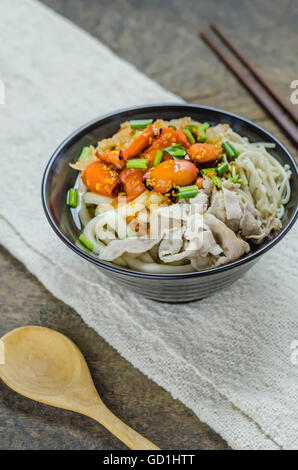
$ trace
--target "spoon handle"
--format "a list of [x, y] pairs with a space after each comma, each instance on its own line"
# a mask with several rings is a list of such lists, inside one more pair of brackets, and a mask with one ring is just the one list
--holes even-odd
[[111, 432], [115, 436], [126, 445], [129, 449], [136, 450], [160, 450], [157, 446], [135, 431], [123, 422], [117, 417], [102, 403], [101, 403], [95, 407], [93, 406], [86, 414], [98, 422]]

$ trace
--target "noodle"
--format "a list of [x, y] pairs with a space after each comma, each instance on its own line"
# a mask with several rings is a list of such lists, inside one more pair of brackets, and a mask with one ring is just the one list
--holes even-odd
[[[284, 166], [268, 152], [275, 147], [275, 143], [257, 142], [251, 143], [247, 137], [242, 137], [226, 124], [221, 124], [207, 129], [207, 147], [213, 147], [220, 156], [214, 158], [222, 161], [212, 162], [213, 175], [218, 171], [220, 185], [216, 184], [208, 173], [211, 168], [206, 168], [207, 173], [201, 172], [200, 179], [204, 184], [190, 196], [183, 199], [171, 199], [147, 186], [145, 191], [144, 182], [133, 181], [133, 185], [141, 184], [144, 188], [126, 203], [127, 192], [123, 192], [119, 199], [113, 198], [108, 191], [98, 194], [96, 185], [93, 189], [88, 186], [88, 178], [84, 179], [87, 188], [79, 177], [78, 190], [78, 213], [83, 226], [83, 234], [93, 246], [93, 254], [101, 259], [123, 267], [150, 273], [185, 273], [220, 265], [238, 259], [250, 250], [250, 245], [246, 242], [260, 243], [273, 231], [281, 226], [281, 220], [285, 213], [285, 205], [290, 200], [291, 190], [290, 183], [291, 171], [288, 165]], [[104, 151], [115, 148], [125, 149], [141, 132], [134, 132], [127, 123], [123, 123], [119, 132], [110, 138], [98, 143], [97, 150]], [[160, 129], [166, 130], [170, 124], [182, 130], [191, 124], [197, 128], [200, 124], [187, 117], [170, 121], [157, 120], [154, 124], [158, 130], [156, 140], [160, 134]], [[234, 159], [223, 149], [227, 142], [234, 148]], [[71, 167], [84, 171], [88, 170], [88, 165], [83, 161]], [[224, 174], [219, 174], [219, 165], [225, 166]], [[184, 160], [191, 160], [191, 153], [187, 153]], [[123, 166], [123, 157], [119, 150], [119, 160]], [[118, 182], [118, 192], [124, 189]], [[192, 190], [196, 181], [192, 179]], [[236, 180], [233, 176], [233, 170], [237, 175]], [[110, 183], [108, 179], [102, 184]], [[94, 162], [94, 147], [92, 157]]]
[[283, 205], [289, 201], [290, 195], [290, 182], [291, 172], [288, 166], [283, 166], [274, 158], [268, 153], [267, 148], [273, 148], [275, 144], [263, 143], [250, 143], [247, 139], [242, 137], [230, 129], [227, 134], [229, 139], [240, 153], [236, 161], [236, 163], [240, 170], [241, 177], [244, 182], [239, 193], [243, 195], [243, 191], [249, 200], [254, 202], [255, 207], [259, 210], [264, 221], [271, 215], [281, 219], [284, 214], [284, 209]]
[[146, 263], [130, 255], [126, 254], [121, 257], [127, 262], [127, 263], [130, 268], [145, 272], [152, 273], [165, 273], [163, 274], [169, 273], [169, 274], [173, 273], [190, 272], [194, 271], [194, 268], [189, 264], [177, 266], [173, 266], [168, 264], [152, 263]]
[[80, 177], [78, 185], [79, 203], [79, 216], [83, 226], [85, 227], [90, 220], [91, 218], [88, 210], [86, 207], [84, 200], [87, 193], [87, 189]]

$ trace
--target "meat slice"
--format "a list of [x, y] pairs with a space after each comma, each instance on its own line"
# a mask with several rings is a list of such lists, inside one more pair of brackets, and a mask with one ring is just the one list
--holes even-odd
[[225, 256], [220, 257], [215, 263], [217, 266], [222, 264], [227, 263], [234, 261], [238, 259], [250, 250], [249, 244], [237, 237], [235, 233], [224, 223], [213, 215], [207, 212], [204, 217], [204, 222], [211, 231], [214, 237], [217, 242], [221, 247], [223, 251]]
[[226, 218], [226, 211], [224, 197], [223, 192], [222, 190], [218, 191], [214, 188], [212, 193], [211, 200], [211, 204], [208, 210], [208, 213], [212, 214], [217, 218], [223, 222], [225, 222]]

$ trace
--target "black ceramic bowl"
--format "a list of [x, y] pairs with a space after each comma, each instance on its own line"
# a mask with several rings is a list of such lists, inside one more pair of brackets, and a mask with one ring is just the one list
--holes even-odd
[[[266, 252], [282, 239], [294, 223], [297, 217], [298, 207], [298, 176], [296, 163], [286, 148], [272, 135], [261, 127], [246, 119], [226, 111], [205, 106], [182, 104], [158, 104], [127, 109], [112, 113], [101, 117], [85, 125], [66, 138], [53, 154], [46, 168], [42, 184], [42, 199], [45, 212], [51, 226], [64, 243], [78, 255], [86, 259], [95, 265], [108, 276], [124, 287], [144, 296], [158, 301], [173, 302], [186, 302], [206, 297], [236, 281], [241, 276]], [[198, 121], [207, 121], [212, 125], [228, 122], [237, 133], [243, 136], [247, 136], [251, 141], [264, 141], [276, 144], [275, 149], [269, 150], [279, 161], [290, 166], [292, 173], [291, 185], [292, 191], [291, 198], [286, 207], [286, 212], [282, 222], [282, 229], [273, 239], [267, 240], [261, 245], [252, 249], [248, 255], [232, 263], [198, 272], [175, 274], [152, 274], [139, 272], [119, 267], [108, 262], [104, 262], [86, 253], [75, 245], [79, 231], [65, 202], [68, 189], [74, 185], [77, 173], [70, 168], [68, 164], [75, 160], [83, 146], [94, 144], [99, 140], [109, 137], [118, 130], [121, 123], [127, 120], [145, 118], [162, 118], [167, 120], [185, 116], [189, 116]]]

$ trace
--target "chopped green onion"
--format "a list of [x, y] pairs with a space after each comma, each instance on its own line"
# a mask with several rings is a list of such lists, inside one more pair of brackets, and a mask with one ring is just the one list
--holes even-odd
[[194, 197], [198, 194], [199, 190], [197, 186], [195, 185], [190, 185], [192, 186], [188, 186], [180, 187], [178, 193], [178, 197], [179, 199], [184, 198], [189, 198]]
[[221, 176], [229, 170], [229, 164], [226, 162], [225, 162], [220, 165], [220, 166], [216, 168], [216, 170], [219, 176]]
[[187, 152], [185, 148], [179, 144], [162, 149], [164, 150], [162, 151], [169, 153], [175, 159], [181, 159], [185, 156]]
[[93, 252], [90, 250], [78, 239], [75, 243], [77, 247], [78, 247], [85, 252], [89, 254]]
[[73, 208], [76, 208], [78, 204], [78, 192], [76, 189], [72, 188], [68, 191], [67, 196], [67, 205], [68, 205]]
[[162, 159], [163, 154], [163, 150], [157, 150], [153, 165], [153, 167], [155, 167], [159, 165]]
[[129, 121], [132, 129], [143, 129], [147, 127], [148, 125], [153, 123], [153, 119], [140, 119], [138, 120], [133, 120]]
[[236, 168], [233, 164], [232, 168], [232, 172], [231, 170], [232, 179], [231, 177], [233, 183], [237, 183], [242, 181], [239, 180], [239, 175], [236, 170]]
[[196, 125], [194, 124], [190, 124], [186, 126], [186, 129], [189, 129], [192, 133], [194, 130], [198, 130], [200, 128]]
[[179, 193], [181, 192], [188, 191], [197, 190], [198, 188], [198, 186], [196, 185], [190, 185], [186, 186], [183, 186], [179, 187]]
[[168, 127], [173, 129], [176, 130], [177, 130], [177, 127], [173, 125], [169, 125]]
[[81, 234], [79, 238], [79, 241], [87, 248], [91, 251], [93, 251], [94, 247], [93, 243], [83, 234]]
[[147, 169], [148, 165], [148, 160], [146, 159], [142, 159], [138, 158], [136, 159], [129, 159], [126, 164], [127, 169], [128, 168], [135, 169]]
[[214, 175], [211, 178], [214, 185], [221, 189], [222, 188], [222, 184], [221, 180], [218, 176]]
[[195, 140], [191, 131], [191, 130], [185, 128], [184, 131], [183, 131], [187, 138], [190, 144], [195, 144]]
[[204, 168], [206, 169], [201, 169], [200, 172], [203, 176], [209, 174], [207, 173], [211, 173], [210, 172], [215, 174], [216, 173], [216, 169], [214, 168]]
[[133, 231], [129, 233], [126, 235], [126, 238], [134, 237], [137, 236], [137, 232]]
[[222, 147], [225, 151], [229, 158], [233, 160], [237, 158], [240, 153], [234, 148], [230, 142], [226, 141], [222, 143]]
[[80, 161], [84, 159], [88, 156], [89, 156], [89, 147], [83, 147], [83, 149], [82, 149], [77, 161]]
[[199, 142], [205, 142], [207, 138], [206, 135], [206, 131], [209, 127], [210, 126], [208, 122], [204, 122], [199, 128], [200, 137], [199, 138]]
[[184, 157], [185, 156], [173, 155], [173, 159], [176, 160], [182, 160]]
[[198, 194], [198, 190], [196, 191], [187, 191], [180, 193], [178, 193], [178, 197], [179, 199], [186, 198], [190, 198], [194, 197]]

